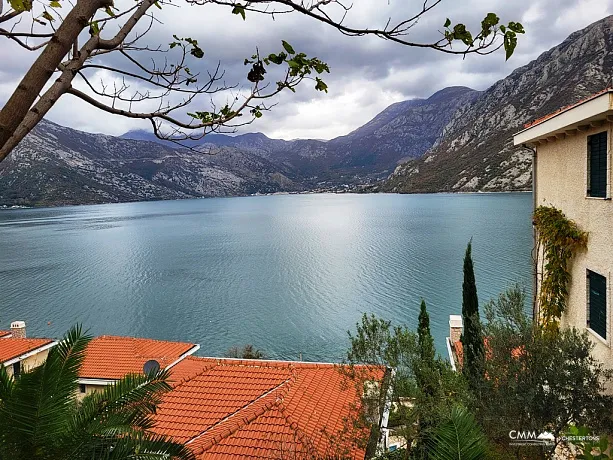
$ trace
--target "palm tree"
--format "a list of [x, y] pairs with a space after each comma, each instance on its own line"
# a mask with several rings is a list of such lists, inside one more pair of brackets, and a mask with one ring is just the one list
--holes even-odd
[[174, 443], [165, 437], [149, 432], [153, 425], [153, 416], [163, 394], [171, 388], [167, 382], [168, 370], [144, 375], [129, 375], [100, 392], [88, 395], [81, 403], [77, 402], [78, 374], [90, 336], [83, 333], [80, 326], [75, 326], [68, 332], [60, 343], [51, 349], [44, 364], [15, 378], [8, 375], [4, 367], [0, 365], [0, 460], [27, 460], [34, 459], [55, 460], [176, 459], [185, 460], [194, 458], [193, 454], [185, 445]]

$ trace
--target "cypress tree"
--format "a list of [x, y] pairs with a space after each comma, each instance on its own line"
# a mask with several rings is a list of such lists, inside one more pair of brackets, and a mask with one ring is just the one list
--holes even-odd
[[434, 342], [431, 334], [429, 316], [425, 302], [422, 298], [420, 309], [420, 313], [418, 319], [418, 340], [421, 360], [425, 363], [433, 364], [435, 356]]
[[472, 238], [468, 244], [465, 255], [464, 262], [463, 297], [462, 304], [463, 332], [461, 339], [463, 350], [463, 361], [462, 370], [472, 391], [476, 390], [484, 375], [485, 361], [484, 339], [480, 320], [477, 291], [472, 258]]
[[428, 459], [427, 450], [428, 441], [439, 420], [438, 408], [444, 398], [440, 393], [440, 380], [439, 363], [435, 355], [434, 341], [430, 329], [430, 322], [425, 301], [422, 298], [418, 320], [418, 355], [414, 370], [418, 391], [416, 402], [417, 414], [419, 431], [414, 459]]

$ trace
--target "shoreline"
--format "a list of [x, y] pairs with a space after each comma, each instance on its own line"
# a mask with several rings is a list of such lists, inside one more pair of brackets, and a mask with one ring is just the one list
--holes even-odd
[[247, 198], [254, 197], [280, 196], [299, 195], [327, 195], [325, 194], [343, 195], [413, 195], [499, 195], [519, 193], [534, 193], [530, 190], [486, 191], [462, 192], [452, 192], [448, 191], [432, 192], [399, 193], [389, 192], [382, 192], [368, 193], [353, 191], [325, 191], [284, 192], [278, 192], [263, 194], [224, 196], [198, 197], [163, 199], [124, 201], [97, 203], [71, 203], [55, 204], [33, 205], [29, 206], [25, 205], [0, 205], [0, 212], [5, 211], [16, 211], [34, 209], [48, 209], [68, 207], [87, 206], [96, 206], [117, 204], [140, 203], [175, 201], [213, 199]]

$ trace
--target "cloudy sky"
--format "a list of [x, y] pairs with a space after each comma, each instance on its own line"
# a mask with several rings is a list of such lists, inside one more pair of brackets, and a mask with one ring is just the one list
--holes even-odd
[[[301, 138], [329, 139], [347, 133], [365, 123], [390, 104], [412, 98], [426, 98], [444, 87], [461, 85], [482, 90], [538, 56], [542, 52], [562, 42], [569, 34], [613, 13], [613, 0], [444, 0], [412, 29], [411, 38], [416, 41], [436, 39], [447, 17], [475, 28], [488, 11], [496, 12], [505, 23], [512, 20], [522, 22], [526, 30], [513, 57], [505, 63], [503, 51], [487, 56], [453, 56], [430, 50], [412, 48], [370, 37], [347, 37], [330, 27], [296, 13], [272, 17], [248, 12], [246, 21], [230, 13], [228, 8], [215, 5], [189, 6], [181, 0], [173, 0], [178, 7], [168, 7], [156, 12], [160, 21], [145, 38], [149, 45], [169, 44], [174, 34], [196, 38], [205, 52], [205, 58], [192, 64], [192, 71], [213, 69], [219, 60], [226, 72], [225, 81], [229, 84], [247, 85], [243, 59], [251, 55], [257, 46], [263, 54], [280, 51], [282, 38], [291, 43], [295, 49], [320, 58], [329, 64], [332, 73], [324, 78], [330, 89], [327, 94], [314, 91], [312, 82], [304, 82], [295, 95], [289, 92], [280, 96], [273, 110], [241, 132], [260, 131], [271, 137], [288, 139]], [[81, 130], [119, 135], [131, 129], [149, 128], [148, 122], [128, 119], [103, 113], [66, 94], [47, 116], [52, 121]], [[418, 0], [355, 0], [346, 20], [347, 25], [383, 27], [390, 17], [398, 21], [413, 15], [422, 3]], [[0, 39], [0, 105], [8, 97], [35, 56], [4, 39]], [[113, 81], [109, 74], [92, 74], [92, 81]], [[114, 56], [105, 62], [119, 65], [126, 65]], [[207, 110], [201, 100], [195, 110]]]

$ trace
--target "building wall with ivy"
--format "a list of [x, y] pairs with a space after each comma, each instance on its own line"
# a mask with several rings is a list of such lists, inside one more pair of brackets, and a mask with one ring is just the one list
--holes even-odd
[[[588, 233], [587, 249], [579, 251], [572, 259], [570, 268], [571, 278], [568, 289], [567, 307], [561, 318], [561, 326], [574, 326], [582, 330], [587, 327], [588, 305], [588, 290], [587, 269], [606, 277], [606, 339], [590, 330], [590, 336], [595, 344], [594, 356], [609, 367], [613, 367], [613, 317], [612, 313], [613, 281], [613, 206], [611, 184], [611, 158], [613, 131], [611, 122], [594, 127], [586, 123], [585, 131], [574, 131], [564, 137], [550, 138], [547, 143], [538, 145], [535, 166], [535, 206], [551, 206], [560, 210], [582, 230]], [[607, 131], [607, 195], [605, 199], [588, 197], [588, 136]], [[539, 291], [539, 278], [537, 274], [537, 291]]]

